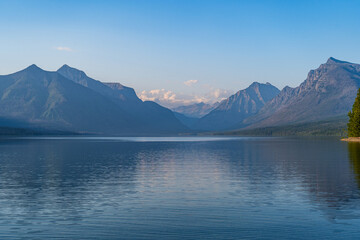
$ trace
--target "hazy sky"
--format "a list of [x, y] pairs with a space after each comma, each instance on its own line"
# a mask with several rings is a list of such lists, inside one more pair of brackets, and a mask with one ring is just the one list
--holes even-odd
[[104, 1], [28, 0], [20, 1], [12, 0], [6, 1], [0, 0], [0, 74], [6, 74], [17, 71], [33, 63], [46, 70], [55, 70], [65, 63], [69, 65], [83, 70], [90, 76], [99, 80], [108, 82], [113, 81], [135, 88], [136, 92], [144, 97], [160, 96], [179, 105], [185, 99], [189, 103], [195, 99], [206, 101], [210, 99], [221, 98], [246, 87], [254, 81], [271, 83], [281, 89], [286, 85], [294, 87], [302, 82], [310, 69], [316, 68], [331, 56], [343, 60], [360, 63], [360, 1], [255, 1], [197, 0], [159, 1], [152, 0]]

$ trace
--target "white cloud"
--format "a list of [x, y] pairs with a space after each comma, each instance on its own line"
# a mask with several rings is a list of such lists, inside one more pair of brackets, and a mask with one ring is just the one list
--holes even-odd
[[65, 51], [69, 52], [73, 51], [71, 48], [63, 46], [59, 46], [54, 48], [59, 51]]
[[143, 100], [144, 101], [153, 101], [167, 107], [172, 107], [182, 103], [182, 102], [186, 100], [182, 97], [179, 98], [179, 96], [173, 92], [169, 90], [161, 89], [153, 89], [155, 90], [143, 91], [139, 94], [139, 98]]
[[176, 97], [176, 94], [169, 90], [161, 89], [155, 89], [153, 90], [147, 91], [143, 91], [141, 92], [139, 97], [144, 101], [175, 101]]
[[213, 89], [206, 93], [201, 95], [197, 94], [191, 94], [175, 93], [170, 90], [160, 89], [156, 89], [147, 91], [143, 91], [139, 94], [139, 98], [145, 101], [153, 101], [158, 103], [166, 107], [170, 108], [174, 108], [180, 106], [193, 104], [202, 102], [212, 104], [227, 98], [234, 92], [230, 90], [221, 89], [217, 89], [213, 88]]
[[234, 92], [231, 90], [229, 90], [217, 88], [218, 89], [213, 89], [213, 90], [209, 92], [205, 95], [206, 97], [209, 101], [213, 100], [213, 102], [218, 102], [223, 100], [227, 98], [233, 94]]
[[189, 80], [184, 82], [185, 85], [190, 87], [198, 82], [198, 80]]

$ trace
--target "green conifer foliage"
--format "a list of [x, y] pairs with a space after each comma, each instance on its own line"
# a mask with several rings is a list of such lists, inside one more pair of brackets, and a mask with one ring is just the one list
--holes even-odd
[[348, 137], [360, 137], [360, 90], [359, 88], [357, 95], [357, 96], [353, 105], [352, 112], [351, 110], [348, 114], [349, 118], [349, 121], [347, 125], [348, 127]]

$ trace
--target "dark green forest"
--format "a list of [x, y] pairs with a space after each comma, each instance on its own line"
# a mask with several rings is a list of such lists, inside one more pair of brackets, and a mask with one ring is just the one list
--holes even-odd
[[303, 123], [273, 127], [269, 127], [250, 129], [239, 130], [222, 132], [213, 133], [213, 135], [222, 135], [245, 136], [339, 136], [343, 137], [347, 135], [347, 131], [346, 131], [348, 119], [346, 116], [338, 116], [340, 117], [332, 118], [327, 120], [307, 123]]

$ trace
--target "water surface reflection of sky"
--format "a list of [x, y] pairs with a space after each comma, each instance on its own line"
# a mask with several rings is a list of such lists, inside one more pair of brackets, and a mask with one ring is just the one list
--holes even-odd
[[18, 238], [27, 237], [44, 239], [62, 234], [64, 238], [80, 239], [84, 238], [133, 239], [153, 238], [162, 239], [192, 239], [197, 238], [244, 239], [312, 239], [359, 238], [358, 227], [360, 222], [359, 195], [360, 144], [344, 143], [337, 139], [269, 138], [240, 138], [206, 141], [192, 140], [150, 141], [128, 141], [112, 139], [83, 139], [4, 139], [0, 141], [0, 238]]

